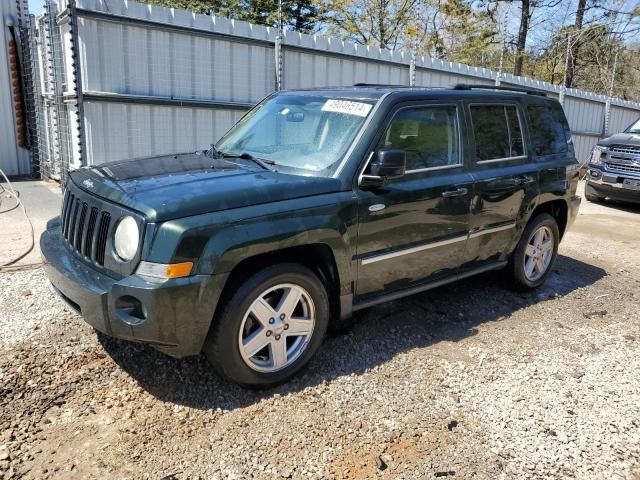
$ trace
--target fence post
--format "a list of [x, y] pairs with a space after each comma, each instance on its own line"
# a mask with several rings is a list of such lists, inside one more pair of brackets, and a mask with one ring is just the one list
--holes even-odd
[[410, 64], [409, 73], [409, 84], [411, 87], [415, 86], [416, 74], [416, 49], [414, 45], [411, 50]]
[[56, 64], [59, 59], [56, 16], [57, 16], [57, 4], [51, 0], [47, 0], [45, 6], [44, 29], [45, 33], [44, 46], [45, 51], [44, 56], [46, 63], [46, 82], [47, 88], [45, 100], [49, 123], [48, 130], [51, 163], [47, 175], [54, 179], [58, 178], [64, 184], [66, 177], [66, 169], [62, 161], [62, 143], [60, 123], [59, 99], [62, 95], [58, 69]]
[[278, 0], [278, 33], [276, 37], [274, 46], [275, 60], [276, 91], [281, 91], [283, 84], [282, 79], [283, 67], [282, 48], [284, 29], [283, 23], [282, 0]]
[[84, 154], [85, 150], [84, 119], [83, 94], [81, 77], [80, 58], [78, 50], [79, 46], [78, 35], [78, 24], [76, 10], [76, 0], [68, 0], [68, 9], [70, 21], [71, 36], [70, 49], [72, 64], [72, 77], [73, 89], [76, 97], [77, 129], [78, 151], [79, 161], [81, 166], [86, 166], [87, 163]]
[[276, 36], [275, 43], [275, 67], [276, 91], [280, 91], [282, 88], [282, 74], [283, 70], [282, 59], [282, 35], [280, 30]]

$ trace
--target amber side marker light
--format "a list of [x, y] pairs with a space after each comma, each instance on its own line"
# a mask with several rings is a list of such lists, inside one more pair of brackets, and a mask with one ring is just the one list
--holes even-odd
[[136, 271], [137, 275], [161, 279], [168, 279], [185, 277], [190, 275], [193, 266], [193, 262], [186, 262], [170, 264], [162, 264], [142, 261]]

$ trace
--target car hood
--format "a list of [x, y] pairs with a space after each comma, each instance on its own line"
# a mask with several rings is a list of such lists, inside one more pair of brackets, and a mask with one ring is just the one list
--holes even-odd
[[156, 222], [200, 214], [338, 191], [341, 187], [339, 180], [332, 178], [301, 176], [268, 171], [260, 168], [245, 160], [240, 160], [236, 163], [222, 159], [213, 159], [204, 154], [194, 153], [154, 157], [106, 163], [99, 166], [82, 168], [71, 172], [71, 179], [77, 186], [90, 193], [143, 213], [149, 222]]
[[616, 144], [629, 145], [640, 146], [640, 134], [624, 133], [619, 133], [606, 138], [599, 141], [598, 144], [607, 146]]

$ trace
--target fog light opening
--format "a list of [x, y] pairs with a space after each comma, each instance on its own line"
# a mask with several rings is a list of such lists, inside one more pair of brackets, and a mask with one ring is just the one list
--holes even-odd
[[125, 295], [118, 298], [115, 303], [116, 312], [128, 323], [140, 323], [146, 320], [147, 314], [143, 305], [137, 298], [127, 295]]

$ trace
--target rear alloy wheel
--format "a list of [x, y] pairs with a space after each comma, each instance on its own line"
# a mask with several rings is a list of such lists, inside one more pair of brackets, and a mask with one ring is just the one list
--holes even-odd
[[524, 264], [524, 272], [527, 279], [534, 282], [541, 278], [547, 271], [554, 254], [554, 240], [553, 235], [549, 227], [543, 225], [536, 230], [531, 237], [525, 249]]
[[526, 227], [518, 244], [510, 259], [509, 268], [515, 282], [515, 287], [520, 290], [535, 289], [543, 283], [550, 272], [556, 257], [560, 238], [557, 222], [551, 215], [543, 213], [532, 219]]
[[305, 365], [322, 343], [329, 320], [329, 305], [327, 293], [318, 277], [306, 267], [292, 263], [276, 265], [263, 269], [246, 280], [221, 307], [213, 322], [204, 350], [213, 366], [228, 379], [248, 387], [270, 387], [286, 381]]

